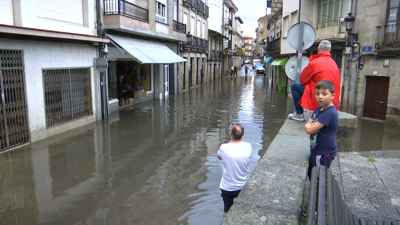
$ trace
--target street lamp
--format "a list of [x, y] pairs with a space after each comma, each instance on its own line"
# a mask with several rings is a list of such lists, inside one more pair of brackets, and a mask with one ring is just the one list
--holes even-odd
[[351, 36], [356, 42], [358, 39], [358, 34], [356, 33], [352, 33], [352, 32], [354, 25], [355, 17], [352, 16], [352, 13], [348, 13], [348, 16], [344, 18], [344, 19], [346, 26], [346, 31], [348, 32], [349, 36]]

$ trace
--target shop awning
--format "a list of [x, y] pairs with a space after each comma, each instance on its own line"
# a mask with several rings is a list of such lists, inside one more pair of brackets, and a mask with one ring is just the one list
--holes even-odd
[[153, 41], [144, 40], [135, 38], [107, 34], [113, 44], [118, 48], [123, 51], [142, 64], [150, 64], [157, 63], [155, 64], [167, 63], [165, 64], [172, 63], [188, 61], [175, 53], [165, 45], [161, 43]]
[[274, 57], [268, 57], [263, 61], [266, 63], [272, 63], [274, 61], [273, 58]]
[[274, 60], [271, 64], [272, 65], [277, 66], [281, 66], [285, 65], [288, 60], [288, 58], [278, 58]]

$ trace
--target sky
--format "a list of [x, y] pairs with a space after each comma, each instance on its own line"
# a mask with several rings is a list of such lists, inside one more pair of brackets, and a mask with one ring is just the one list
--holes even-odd
[[243, 24], [241, 24], [242, 31], [247, 35], [255, 38], [256, 36], [255, 30], [258, 26], [258, 24], [257, 20], [261, 17], [266, 15], [266, 7], [267, 1], [265, 0], [233, 0], [234, 4], [238, 7], [239, 11], [235, 15], [241, 17]]

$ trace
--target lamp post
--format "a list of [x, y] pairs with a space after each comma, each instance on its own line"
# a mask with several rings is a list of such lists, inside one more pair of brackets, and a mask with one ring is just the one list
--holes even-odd
[[[352, 63], [354, 55], [354, 41], [358, 41], [358, 34], [356, 33], [352, 33], [354, 26], [355, 17], [352, 16], [352, 13], [348, 13], [348, 15], [344, 20], [346, 24], [346, 30], [348, 33], [348, 37], [350, 37], [350, 44], [347, 44], [348, 47], [350, 47], [350, 64], [348, 73], [349, 77], [348, 80], [347, 101], [347, 112], [350, 112], [349, 104], [350, 100], [350, 87], [351, 79], [352, 67]], [[357, 67], [356, 72], [356, 77], [354, 87], [355, 85], [354, 92], [353, 106], [352, 113], [354, 114], [355, 107], [356, 103], [357, 91], [357, 87], [358, 73], [359, 71]], [[347, 43], [349, 43], [348, 40]]]

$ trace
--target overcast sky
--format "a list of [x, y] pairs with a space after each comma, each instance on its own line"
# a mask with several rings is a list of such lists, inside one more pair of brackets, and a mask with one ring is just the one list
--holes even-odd
[[258, 18], [259, 18], [265, 15], [266, 11], [266, 0], [233, 0], [235, 5], [237, 6], [239, 10], [236, 14], [236, 16], [240, 16], [244, 23], [240, 25], [244, 33], [245, 34], [249, 36], [256, 37], [255, 29], [258, 27], [258, 21], [257, 23]]

